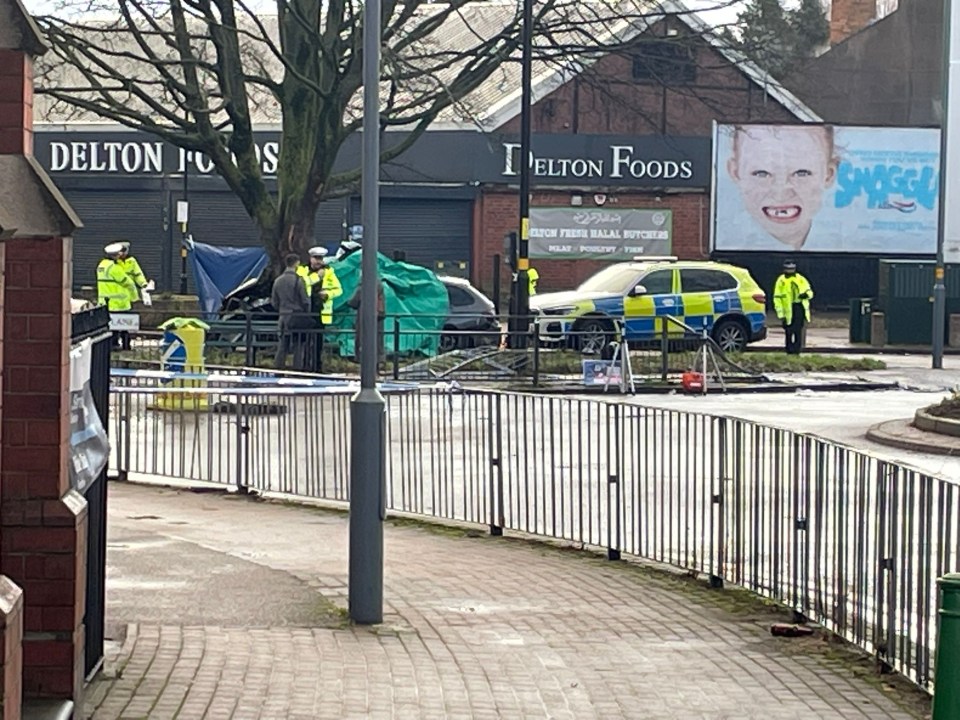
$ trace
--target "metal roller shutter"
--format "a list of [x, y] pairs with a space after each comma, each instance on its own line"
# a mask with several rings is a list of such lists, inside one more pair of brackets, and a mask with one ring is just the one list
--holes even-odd
[[[434, 269], [437, 261], [458, 262], [469, 262], [471, 257], [472, 200], [432, 200], [397, 198], [382, 198], [380, 206], [380, 248], [382, 253], [389, 255], [398, 250], [405, 253], [407, 261]], [[361, 224], [361, 205], [358, 198], [353, 198], [351, 223]]]
[[147, 277], [161, 283], [162, 258], [165, 246], [169, 241], [168, 231], [164, 229], [164, 214], [165, 194], [160, 191], [151, 191], [71, 190], [64, 195], [84, 223], [84, 227], [75, 233], [73, 255], [73, 288], [96, 287], [96, 268], [103, 256], [103, 247], [111, 242], [125, 240], [132, 242], [132, 251]]

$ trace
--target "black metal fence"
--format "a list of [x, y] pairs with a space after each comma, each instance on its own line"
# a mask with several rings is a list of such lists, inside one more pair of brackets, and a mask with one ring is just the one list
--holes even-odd
[[[923, 687], [931, 689], [936, 623], [936, 577], [960, 569], [960, 486], [827, 440], [743, 421], [600, 400], [433, 387], [387, 392], [387, 506], [390, 510], [485, 525], [494, 533], [518, 531], [604, 549], [613, 560], [625, 553], [708, 575], [717, 586], [729, 582], [783, 603], [856, 644]], [[116, 461], [126, 473], [225, 484], [244, 490], [345, 502], [349, 499], [349, 389], [196, 388], [178, 393], [163, 387], [117, 387], [111, 417], [121, 441]], [[167, 410], [156, 410], [159, 397], [166, 396]]]
[[[106, 468], [84, 492], [88, 505], [86, 600], [84, 620], [85, 632], [85, 675], [89, 676], [97, 670], [104, 656], [105, 626], [106, 539], [107, 527], [107, 472]], [[73, 314], [71, 339], [74, 347], [87, 340], [91, 342], [91, 367], [90, 388], [94, 404], [104, 426], [109, 428], [110, 390], [110, 354], [111, 336], [109, 330], [109, 314], [104, 306]]]
[[[734, 379], [755, 379], [758, 375], [743, 368], [708, 334], [668, 315], [660, 319], [656, 336], [621, 347], [624, 318], [597, 319], [590, 325], [571, 325], [562, 316], [532, 317], [525, 332], [507, 331], [508, 319], [501, 324], [486, 316], [459, 316], [458, 322], [471, 327], [442, 327], [436, 316], [386, 316], [381, 319], [380, 375], [406, 381], [445, 381], [496, 383], [503, 385], [545, 387], [580, 385], [600, 373], [600, 379], [629, 375], [637, 382], [662, 382], [691, 370]], [[309, 316], [293, 318], [297, 329], [289, 333], [282, 366], [277, 351], [281, 339], [276, 320], [246, 312], [227, 321], [211, 321], [205, 344], [206, 363], [212, 367], [276, 368], [322, 374], [355, 375], [359, 369], [355, 328], [335, 326], [319, 328]], [[142, 330], [130, 351], [119, 358], [122, 362], [159, 364], [164, 347], [161, 330]]]

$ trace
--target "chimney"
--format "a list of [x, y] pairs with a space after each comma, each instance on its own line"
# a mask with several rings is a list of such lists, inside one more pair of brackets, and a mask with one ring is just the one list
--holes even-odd
[[867, 26], [874, 22], [878, 14], [878, 5], [877, 0], [832, 0], [830, 11], [830, 45], [836, 45]]

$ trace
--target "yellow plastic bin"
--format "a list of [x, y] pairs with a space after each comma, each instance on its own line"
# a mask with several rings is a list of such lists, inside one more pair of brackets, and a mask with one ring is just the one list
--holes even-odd
[[[160, 327], [164, 332], [161, 348], [161, 366], [164, 371], [200, 374], [205, 371], [205, 338], [209, 325], [196, 318], [175, 317], [163, 323]], [[171, 393], [158, 394], [156, 408], [160, 410], [208, 410], [208, 397], [204, 394]], [[204, 381], [196, 379], [170, 380], [173, 387], [186, 388], [204, 387]]]

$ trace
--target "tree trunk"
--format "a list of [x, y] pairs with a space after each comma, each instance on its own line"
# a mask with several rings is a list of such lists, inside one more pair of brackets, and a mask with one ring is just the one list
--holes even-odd
[[261, 242], [268, 255], [272, 267], [275, 273], [283, 272], [285, 257], [289, 254], [296, 254], [305, 262], [308, 249], [316, 244], [315, 231], [315, 216], [318, 203], [305, 200], [301, 203], [278, 214], [276, 223], [267, 227], [261, 226], [260, 231]]

